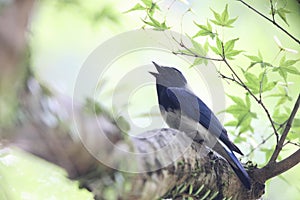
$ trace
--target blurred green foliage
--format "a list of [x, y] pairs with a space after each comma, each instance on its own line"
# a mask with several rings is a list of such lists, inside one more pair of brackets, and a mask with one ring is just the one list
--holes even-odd
[[20, 150], [9, 148], [5, 148], [0, 151], [0, 184], [1, 188], [0, 193], [0, 198], [3, 200], [23, 200], [28, 199], [32, 200], [49, 199], [58, 199], [63, 200], [63, 199], [93, 200], [93, 195], [85, 189], [79, 189], [79, 182], [69, 180], [65, 171], [58, 167], [45, 161]]

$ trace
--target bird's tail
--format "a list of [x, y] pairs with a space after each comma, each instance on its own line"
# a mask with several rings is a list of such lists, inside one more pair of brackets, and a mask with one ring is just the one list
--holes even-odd
[[227, 153], [231, 160], [232, 161], [228, 160], [228, 161], [234, 171], [239, 178], [240, 180], [247, 189], [249, 189], [251, 188], [251, 184], [249, 175], [248, 174], [238, 159], [234, 154], [233, 152], [226, 149], [225, 148], [226, 153]]
[[234, 171], [240, 180], [247, 189], [250, 189], [251, 187], [251, 183], [250, 178], [248, 174], [238, 159], [231, 150], [229, 150], [225, 148], [218, 142], [217, 142], [213, 149], [226, 159], [231, 166]]

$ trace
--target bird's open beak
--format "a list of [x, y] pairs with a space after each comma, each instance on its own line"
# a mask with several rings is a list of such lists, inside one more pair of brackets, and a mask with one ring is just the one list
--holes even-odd
[[161, 70], [161, 66], [156, 63], [153, 61], [152, 62], [155, 66], [158, 72], [162, 71]]
[[154, 72], [148, 72], [155, 77], [156, 78], [157, 78], [159, 74]]
[[[155, 66], [158, 72], [162, 71], [161, 70], [161, 66], [160, 66], [156, 63], [153, 61], [152, 62]], [[148, 72], [156, 78], [158, 77], [159, 73], [153, 72]]]

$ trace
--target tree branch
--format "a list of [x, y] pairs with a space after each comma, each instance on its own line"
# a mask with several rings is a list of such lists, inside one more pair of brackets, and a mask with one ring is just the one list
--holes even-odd
[[263, 168], [254, 170], [253, 175], [258, 179], [256, 180], [263, 183], [269, 179], [277, 176], [287, 171], [298, 164], [300, 161], [300, 149], [297, 150], [297, 151], [285, 159], [279, 162], [274, 162], [270, 163], [264, 167]]
[[277, 144], [275, 149], [270, 159], [269, 164], [275, 162], [278, 157], [279, 154], [283, 147], [284, 142], [287, 136], [292, 125], [292, 123], [297, 112], [299, 108], [300, 102], [300, 94], [299, 94], [294, 106], [294, 107], [288, 120], [278, 143]]
[[278, 28], [282, 31], [292, 39], [299, 44], [300, 44], [300, 40], [298, 39], [290, 33], [287, 31], [276, 22], [275, 19], [273, 20], [269, 18], [260, 12], [250, 5], [246, 3], [246, 2], [242, 0], [237, 0], [240, 2], [244, 5], [246, 6], [253, 11], [268, 21], [271, 22], [274, 26]]

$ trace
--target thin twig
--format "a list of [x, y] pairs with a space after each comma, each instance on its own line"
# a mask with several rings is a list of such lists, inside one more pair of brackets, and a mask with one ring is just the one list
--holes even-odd
[[199, 55], [200, 54], [192, 53], [191, 51], [191, 54], [186, 53], [182, 52], [177, 52], [173, 51], [171, 52], [175, 55], [180, 55], [189, 56], [197, 58], [202, 58], [207, 60], [218, 61], [223, 61], [222, 59], [214, 58], [207, 57]]
[[253, 152], [259, 148], [264, 144], [271, 138], [273, 138], [271, 137], [275, 134], [273, 133], [271, 134], [267, 137], [261, 140], [263, 141], [257, 145], [257, 146], [252, 149], [251, 150], [246, 156], [246, 157], [251, 156], [249, 155], [253, 153]]
[[294, 107], [284, 129], [280, 139], [276, 146], [276, 147], [272, 155], [268, 164], [275, 162], [278, 157], [279, 154], [282, 149], [284, 142], [287, 136], [292, 125], [292, 123], [299, 108], [300, 102], [300, 94], [299, 94], [296, 102], [295, 103]]
[[276, 24], [275, 19], [275, 14], [272, 0], [270, 0], [271, 9], [271, 13], [273, 22], [275, 22]]
[[287, 144], [291, 144], [296, 146], [299, 147], [300, 147], [300, 143], [292, 142], [293, 141], [288, 141], [282, 146], [286, 146]]
[[239, 1], [250, 9], [255, 12], [259, 15], [265, 19], [270, 22], [282, 31], [291, 38], [299, 44], [300, 44], [300, 40], [298, 39], [290, 33], [287, 31], [276, 22], [276, 21], [269, 18], [254, 8], [253, 7], [242, 0], [237, 0]]
[[265, 77], [266, 71], [266, 70], [265, 68], [261, 81], [260, 79], [260, 83], [259, 96], [259, 100], [262, 101], [262, 95], [263, 81]]
[[233, 77], [229, 77], [223, 74], [219, 71], [218, 70], [218, 74], [219, 74], [221, 78], [226, 80], [226, 79], [238, 84], [239, 85], [243, 87], [243, 86], [240, 82], [235, 79], [233, 75], [231, 76]]
[[[247, 157], [262, 145], [266, 143], [274, 134], [275, 133], [271, 133], [269, 136], [261, 140], [263, 141], [260, 143], [247, 154], [246, 157]], [[280, 126], [277, 128], [277, 132], [282, 128], [284, 127], [287, 122], [286, 120], [284, 123], [280, 124], [277, 124]], [[276, 124], [275, 121], [274, 123]]]

